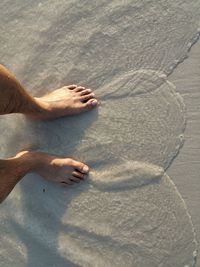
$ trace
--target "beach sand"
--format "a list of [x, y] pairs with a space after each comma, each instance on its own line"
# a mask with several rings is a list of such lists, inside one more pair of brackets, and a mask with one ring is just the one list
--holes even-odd
[[86, 182], [66, 189], [50, 183], [33, 174], [26, 176], [17, 186], [1, 206], [0, 234], [0, 267], [91, 266], [120, 266], [149, 267], [162, 266], [191, 267], [195, 265], [200, 234], [198, 209], [199, 205], [199, 116], [199, 43], [188, 53], [199, 37], [199, 26], [200, 4], [196, 1], [148, 1], [58, 1], [48, 0], [29, 2], [21, 0], [16, 3], [9, 1], [1, 1], [0, 6], [1, 35], [0, 44], [1, 62], [11, 69], [32, 94], [39, 96], [61, 85], [76, 83], [93, 88], [101, 103], [99, 108], [89, 113], [48, 122], [32, 122], [20, 115], [8, 115], [0, 118], [0, 157], [4, 158], [12, 155], [20, 150], [29, 148], [73, 157], [86, 162], [91, 166], [91, 172]]
[[[200, 109], [199, 105], [200, 97], [200, 45], [199, 41], [192, 49], [188, 57], [174, 72], [170, 77], [169, 80], [177, 86], [176, 90], [183, 96], [187, 109], [187, 126], [184, 134], [185, 136], [185, 142], [178, 156], [170, 167], [167, 172], [173, 179], [178, 188], [178, 189], [186, 203], [194, 225], [198, 242], [200, 241], [200, 218], [199, 213], [200, 193], [200, 164], [199, 166], [200, 158]], [[198, 261], [196, 266], [200, 267], [200, 262]], [[198, 252], [200, 249], [198, 245]]]

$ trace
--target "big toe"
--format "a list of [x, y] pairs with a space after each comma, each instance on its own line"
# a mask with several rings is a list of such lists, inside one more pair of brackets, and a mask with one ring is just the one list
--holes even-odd
[[98, 103], [97, 99], [93, 98], [91, 99], [90, 99], [85, 103], [84, 104], [86, 109], [90, 109], [95, 107], [99, 104]]
[[88, 174], [89, 170], [89, 167], [85, 164], [84, 163], [73, 160], [72, 164], [74, 168], [75, 169], [80, 172], [84, 174]]

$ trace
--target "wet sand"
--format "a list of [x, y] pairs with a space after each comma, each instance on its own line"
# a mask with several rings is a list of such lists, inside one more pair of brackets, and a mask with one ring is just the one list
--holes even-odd
[[[97, 95], [101, 100], [99, 109], [86, 114], [48, 122], [30, 122], [20, 115], [11, 115], [0, 118], [1, 135], [0, 144], [1, 158], [11, 156], [19, 150], [29, 148], [77, 158], [86, 162], [91, 166], [92, 170], [86, 183], [66, 189], [61, 188], [45, 181], [35, 175], [28, 175], [16, 187], [5, 202], [1, 206], [0, 241], [1, 267], [66, 266], [112, 266], [115, 258], [114, 266], [154, 267], [159, 265], [166, 266], [194, 266], [196, 259], [197, 240], [199, 240], [198, 194], [199, 140], [198, 108], [199, 92], [199, 65], [196, 52], [187, 53], [199, 37], [199, 24], [200, 4], [195, 1], [189, 3], [177, 0], [166, 3], [166, 1], [139, 1], [134, 2], [108, 1], [97, 2], [89, 1], [71, 1], [65, 2], [45, 1], [28, 3], [24, 0], [20, 0], [20, 4], [14, 4], [9, 1], [0, 3], [1, 35], [0, 45], [1, 62], [12, 70], [32, 94], [39, 96], [63, 84], [78, 83], [94, 88]], [[190, 215], [194, 216], [194, 226], [198, 229], [196, 239]], [[183, 144], [186, 122], [185, 146]], [[180, 64], [188, 54], [189, 58]]]
[[[176, 90], [182, 95], [187, 108], [187, 124], [185, 132], [185, 142], [178, 156], [170, 167], [167, 172], [173, 179], [187, 206], [191, 216], [196, 232], [198, 244], [200, 241], [200, 217], [199, 213], [200, 201], [200, 135], [200, 62], [200, 41], [194, 45], [187, 59], [179, 65], [172, 75], [168, 79], [176, 85]], [[200, 267], [200, 262], [199, 259], [196, 266]], [[200, 250], [199, 245], [197, 250]]]

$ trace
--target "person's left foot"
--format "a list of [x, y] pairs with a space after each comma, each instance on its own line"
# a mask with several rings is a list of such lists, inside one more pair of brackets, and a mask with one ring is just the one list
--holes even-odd
[[18, 182], [28, 173], [36, 173], [47, 180], [66, 186], [81, 182], [86, 178], [89, 172], [89, 167], [85, 163], [74, 160], [75, 159], [61, 157], [41, 152], [21, 151], [14, 157], [4, 160], [0, 160], [0, 203], [6, 198]]
[[97, 98], [96, 100], [95, 95], [92, 90], [81, 86], [73, 85], [68, 85], [70, 86], [65, 86], [50, 93], [44, 96], [39, 98], [35, 98], [36, 102], [38, 103], [41, 108], [41, 111], [31, 116], [36, 119], [53, 119], [69, 115], [73, 115], [87, 111], [93, 109], [98, 103]]

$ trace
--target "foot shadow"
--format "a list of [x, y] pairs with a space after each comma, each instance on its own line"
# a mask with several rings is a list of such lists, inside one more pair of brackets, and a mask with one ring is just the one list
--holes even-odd
[[[23, 223], [20, 224], [13, 220], [9, 223], [16, 234], [26, 247], [27, 261], [26, 267], [63, 266], [79, 266], [67, 259], [68, 251], [68, 247], [66, 247], [66, 254], [64, 258], [59, 251], [59, 237], [62, 232], [63, 227], [62, 220], [63, 215], [67, 212], [68, 206], [77, 196], [88, 189], [89, 183], [87, 180], [82, 183], [63, 188], [62, 186], [46, 181], [34, 174], [29, 174], [20, 182], [21, 196], [21, 203], [22, 207], [19, 216], [23, 216]], [[96, 109], [87, 113], [69, 117], [46, 122], [29, 121], [18, 115], [9, 118], [9, 123], [13, 129], [13, 123], [18, 126], [7, 144], [8, 154], [13, 153], [13, 149], [17, 151], [29, 148], [55, 154], [74, 158], [86, 162], [93, 168], [92, 160], [88, 162], [88, 159], [82, 154], [79, 159], [76, 156], [77, 146], [84, 141], [85, 132], [98, 117], [98, 110]], [[12, 124], [10, 120], [13, 120]]]

